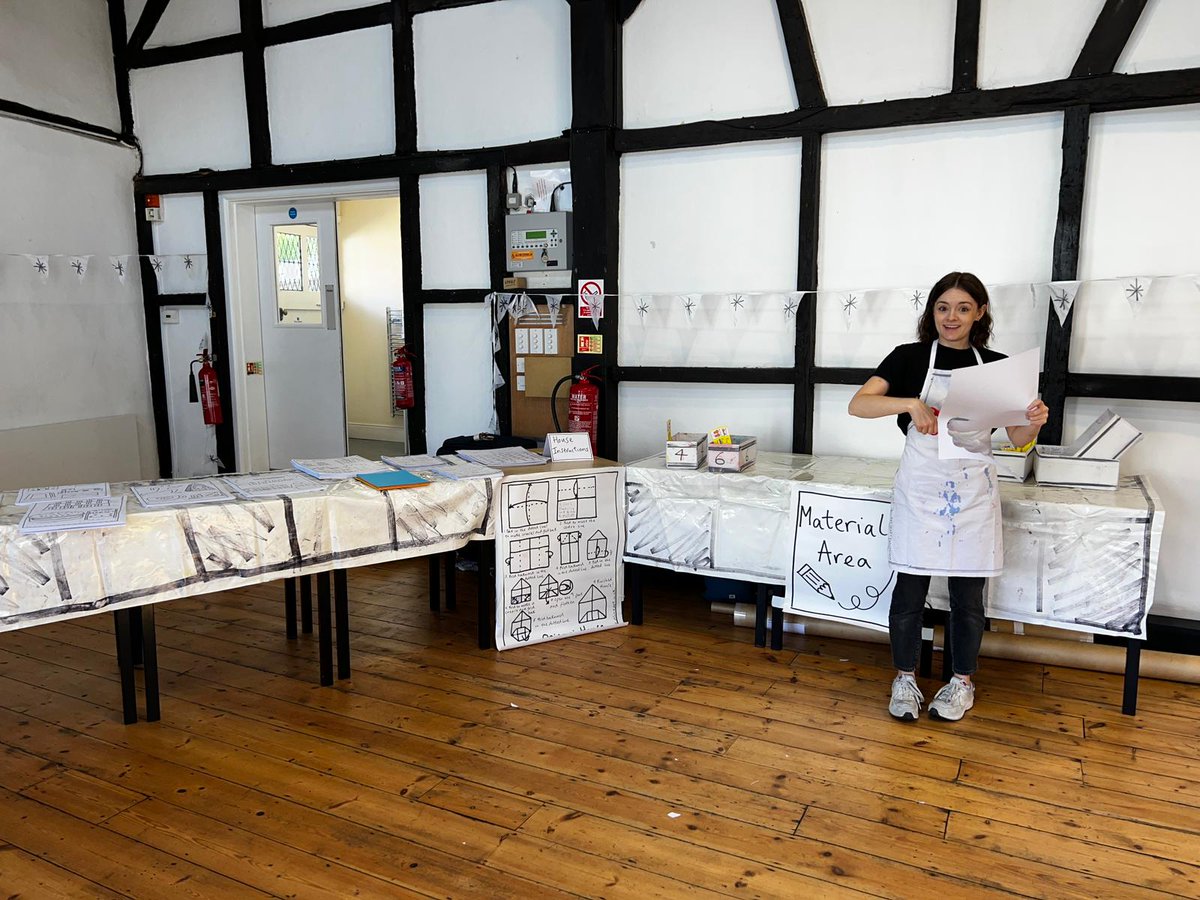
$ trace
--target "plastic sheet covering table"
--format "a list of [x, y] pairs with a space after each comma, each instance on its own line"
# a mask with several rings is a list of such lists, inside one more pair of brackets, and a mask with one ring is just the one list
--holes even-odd
[[[174, 599], [309, 574], [327, 575], [331, 571], [451, 551], [493, 532], [491, 514], [496, 479], [440, 480], [419, 488], [380, 492], [350, 480], [331, 482], [315, 493], [144, 511], [123, 483], [110, 486], [113, 494], [127, 493], [127, 524], [120, 528], [26, 536], [17, 528], [25, 509], [13, 505], [17, 492], [3, 492], [0, 502], [0, 632], [106, 611], [119, 612]], [[123, 641], [118, 617], [118, 647]]]
[[[1117, 490], [1087, 490], [1000, 483], [1004, 528], [1005, 570], [989, 584], [987, 613], [991, 617], [1135, 639], [1131, 646], [1145, 637], [1145, 620], [1152, 602], [1164, 513], [1153, 487], [1144, 476], [1124, 476]], [[741, 474], [667, 468], [662, 455], [638, 461], [627, 466], [627, 562], [750, 581], [765, 585], [782, 585], [789, 574], [793, 539], [790, 516], [793, 491], [825, 489], [840, 495], [890, 501], [896, 460], [825, 457], [763, 452], [756, 465]], [[636, 623], [640, 596], [631, 583]], [[758, 644], [766, 636], [759, 622]]]

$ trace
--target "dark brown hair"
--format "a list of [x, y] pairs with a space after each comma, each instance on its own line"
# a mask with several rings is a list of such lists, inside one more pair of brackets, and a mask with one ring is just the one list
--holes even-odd
[[988, 294], [986, 288], [978, 277], [971, 273], [955, 271], [947, 274], [937, 281], [931, 290], [923, 313], [918, 322], [917, 335], [920, 342], [932, 342], [938, 340], [938, 335], [933, 314], [934, 305], [945, 292], [953, 288], [959, 288], [973, 298], [979, 308], [984, 308], [984, 315], [973, 324], [969, 336], [969, 343], [978, 348], [986, 348], [991, 338], [993, 325]]

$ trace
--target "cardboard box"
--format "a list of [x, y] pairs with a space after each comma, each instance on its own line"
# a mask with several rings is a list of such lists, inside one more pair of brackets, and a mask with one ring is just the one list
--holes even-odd
[[1101, 459], [1068, 455], [1069, 448], [1050, 445], [1040, 445], [1036, 448], [1034, 468], [1035, 479], [1039, 485], [1087, 488], [1116, 489], [1118, 483], [1120, 462], [1116, 459]]
[[754, 464], [757, 457], [757, 442], [754, 436], [732, 434], [733, 443], [727, 444], [708, 444], [707, 461], [709, 471], [726, 472], [740, 472]]
[[681, 468], [696, 469], [706, 461], [707, 434], [701, 433], [676, 433], [666, 442], [665, 459], [667, 468]]
[[1033, 450], [1019, 451], [1010, 445], [993, 446], [993, 455], [997, 469], [997, 475], [1000, 480], [1022, 483], [1027, 479], [1033, 469], [1034, 461], [1034, 454]]
[[1138, 428], [1117, 414], [1111, 409], [1107, 409], [1070, 445], [1066, 448], [1071, 456], [1098, 459], [1118, 459], [1141, 439], [1143, 434]]

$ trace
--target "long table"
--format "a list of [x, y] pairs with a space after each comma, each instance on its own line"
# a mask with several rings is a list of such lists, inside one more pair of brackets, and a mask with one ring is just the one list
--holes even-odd
[[[877, 501], [881, 508], [889, 504], [897, 461], [763, 452], [754, 466], [741, 473], [715, 473], [700, 469], [669, 468], [661, 455], [627, 464], [627, 542], [624, 560], [634, 566], [629, 580], [635, 624], [643, 618], [637, 564], [747, 581], [757, 585], [756, 645], [765, 646], [770, 587], [783, 587], [791, 574], [796, 533], [793, 506], [804, 491]], [[1136, 707], [1136, 670], [1154, 587], [1164, 515], [1161, 503], [1146, 476], [1125, 476], [1116, 490], [1061, 488], [1001, 482], [1005, 571], [990, 582], [986, 610], [989, 617], [1124, 638], [1127, 646], [1126, 712]], [[772, 644], [777, 650], [782, 644], [782, 603], [776, 599], [777, 614], [772, 617]], [[808, 612], [795, 598], [789, 611]]]
[[[352, 567], [449, 552], [491, 534], [495, 479], [441, 480], [420, 489], [381, 492], [352, 481], [332, 481], [313, 493], [153, 510], [142, 509], [124, 483], [111, 485], [112, 495], [127, 494], [127, 524], [117, 528], [26, 536], [17, 529], [25, 509], [14, 506], [15, 491], [0, 496], [0, 632], [107, 611], [114, 613], [126, 723], [138, 720], [132, 671], [139, 646], [146, 658], [146, 719], [158, 719], [159, 709], [155, 663], [153, 605], [170, 600], [299, 576], [317, 575], [322, 684], [332, 683], [330, 577], [333, 572], [337, 601], [339, 678], [349, 677], [348, 615], [345, 600], [345, 571]], [[295, 632], [289, 613], [289, 633]]]

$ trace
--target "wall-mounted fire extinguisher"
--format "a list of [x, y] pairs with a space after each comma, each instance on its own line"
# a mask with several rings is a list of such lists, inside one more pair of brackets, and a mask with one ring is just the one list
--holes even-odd
[[[599, 409], [600, 389], [595, 380], [599, 377], [591, 374], [598, 366], [592, 366], [582, 371], [578, 376], [573, 376], [578, 380], [572, 385], [569, 395], [567, 432], [582, 433], [588, 434], [593, 454], [596, 454]], [[555, 384], [551, 397], [551, 409], [556, 428], [561, 431], [561, 425], [558, 420], [555, 400], [558, 389], [564, 382], [571, 380], [572, 376], [565, 376]]]
[[394, 358], [391, 363], [392, 383], [392, 391], [394, 408], [398, 410], [411, 409], [415, 404], [415, 397], [413, 379], [413, 365], [412, 360], [404, 346], [400, 346], [394, 350]]
[[[209, 351], [204, 348], [192, 362], [189, 369], [190, 381], [189, 402], [201, 402], [204, 422], [207, 425], [219, 425], [223, 423], [223, 415], [216, 371], [211, 363]], [[197, 365], [200, 367], [198, 373], [194, 370]]]

